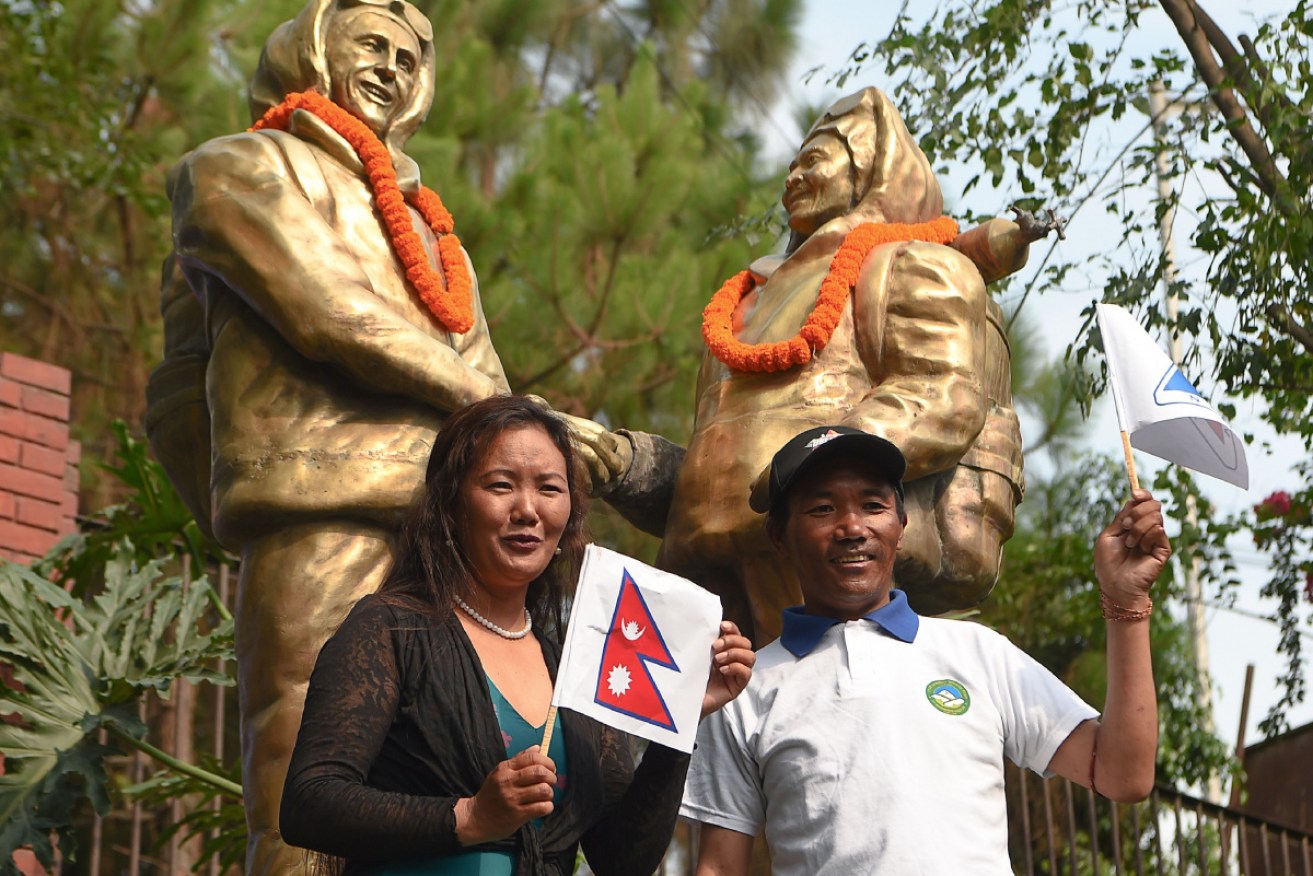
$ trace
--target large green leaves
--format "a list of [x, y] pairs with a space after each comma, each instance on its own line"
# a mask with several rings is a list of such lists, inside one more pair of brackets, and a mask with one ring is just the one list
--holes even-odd
[[132, 544], [122, 541], [103, 570], [103, 589], [88, 601], [80, 600], [23, 566], [0, 560], [0, 656], [12, 669], [14, 683], [0, 689], [0, 712], [10, 717], [0, 727], [0, 753], [5, 757], [5, 772], [0, 781], [0, 867], [9, 868], [13, 849], [29, 844], [44, 863], [52, 863], [51, 836], [58, 835], [62, 855], [73, 856], [73, 836], [66, 830], [84, 797], [101, 813], [108, 811], [110, 790], [102, 759], [111, 749], [97, 741], [99, 729], [106, 729], [108, 737], [140, 748], [145, 728], [136, 716], [139, 696], [150, 689], [165, 697], [175, 679], [230, 684], [231, 680], [212, 669], [218, 659], [232, 656], [232, 620], [210, 621], [213, 594], [204, 578], [187, 584], [179, 577], [164, 575], [159, 561], [138, 565]]

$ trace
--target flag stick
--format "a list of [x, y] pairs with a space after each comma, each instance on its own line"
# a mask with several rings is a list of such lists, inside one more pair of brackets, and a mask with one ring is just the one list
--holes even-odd
[[549, 707], [549, 711], [545, 722], [543, 735], [540, 747], [540, 752], [546, 756], [551, 743], [556, 721], [557, 713], [557, 706], [553, 704]]
[[1128, 434], [1125, 430], [1121, 430], [1121, 436], [1125, 460], [1126, 465], [1132, 490], [1134, 491], [1139, 489], [1139, 483], [1132, 454], [1132, 450]]
[[1104, 343], [1109, 379], [1108, 384], [1110, 389], [1119, 426], [1124, 453], [1125, 462], [1132, 491], [1139, 490], [1138, 477], [1135, 468], [1129, 434], [1126, 428], [1126, 419], [1120, 394], [1117, 370], [1114, 356], [1109, 354], [1107, 349], [1109, 334], [1104, 321], [1103, 305], [1097, 305], [1096, 310], [1096, 317]]

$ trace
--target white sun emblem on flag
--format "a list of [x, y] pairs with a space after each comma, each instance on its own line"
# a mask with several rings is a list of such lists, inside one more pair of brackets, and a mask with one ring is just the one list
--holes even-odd
[[612, 695], [620, 696], [626, 693], [630, 686], [631, 677], [629, 671], [622, 665], [617, 665], [613, 667], [608, 676], [608, 687]]

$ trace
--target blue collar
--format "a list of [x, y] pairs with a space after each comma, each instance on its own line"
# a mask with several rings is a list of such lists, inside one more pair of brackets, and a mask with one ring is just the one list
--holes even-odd
[[[806, 614], [802, 605], [783, 610], [783, 628], [780, 640], [783, 646], [797, 658], [802, 658], [811, 652], [830, 628], [842, 622], [838, 619], [824, 616]], [[907, 643], [913, 642], [919, 629], [919, 618], [910, 607], [904, 594], [898, 590], [891, 590], [888, 603], [864, 616], [865, 620], [871, 621], [895, 638]]]

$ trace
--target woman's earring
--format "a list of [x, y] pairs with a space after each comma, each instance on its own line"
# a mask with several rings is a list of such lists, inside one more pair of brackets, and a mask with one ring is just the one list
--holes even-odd
[[557, 556], [561, 555], [562, 551], [561, 547], [557, 547], [554, 552], [554, 555]]

